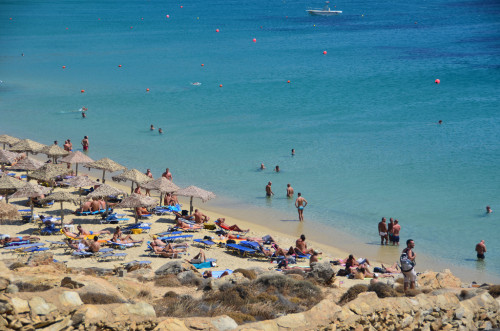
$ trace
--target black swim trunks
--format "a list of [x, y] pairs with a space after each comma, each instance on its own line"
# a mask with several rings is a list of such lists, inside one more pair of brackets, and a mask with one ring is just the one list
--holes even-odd
[[477, 258], [480, 259], [485, 259], [485, 255], [483, 254], [477, 254]]

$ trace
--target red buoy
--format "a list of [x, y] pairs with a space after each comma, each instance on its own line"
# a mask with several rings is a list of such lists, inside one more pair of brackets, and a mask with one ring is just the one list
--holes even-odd
[[287, 83], [290, 83], [290, 80], [287, 80]]
[[63, 69], [67, 68], [65, 67], [67, 66], [62, 66]]
[[204, 65], [202, 62], [201, 66], [203, 67]]
[[146, 88], [146, 92], [149, 92], [151, 90], [148, 88]]
[[119, 66], [118, 64], [118, 67], [122, 67], [121, 63]]
[[327, 53], [326, 49], [324, 52], [323, 50], [323, 54], [326, 55]]
[[220, 83], [219, 87], [223, 87], [222, 83], [221, 85]]
[[130, 29], [133, 29], [133, 26], [130, 26]]
[[167, 14], [166, 17], [167, 18], [171, 17]]
[[81, 93], [85, 93], [85, 90], [83, 89], [82, 88]]
[[254, 39], [252, 40], [255, 44], [257, 40], [255, 39], [257, 38], [252, 38]]
[[219, 29], [216, 29], [217, 34], [219, 31]]
[[182, 4], [180, 7], [181, 8], [183, 8]]
[[436, 84], [440, 84], [440, 79], [436, 79], [435, 82]]

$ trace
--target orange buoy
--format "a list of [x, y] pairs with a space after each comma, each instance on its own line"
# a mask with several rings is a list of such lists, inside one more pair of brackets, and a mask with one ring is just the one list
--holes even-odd
[[119, 66], [118, 64], [118, 67], [122, 67], [121, 63]]
[[435, 82], [436, 84], [440, 84], [440, 79], [436, 79]]
[[217, 34], [219, 31], [219, 29], [216, 29]]
[[252, 40], [255, 44], [257, 40], [255, 39], [257, 38], [252, 38], [254, 39]]
[[327, 53], [326, 49], [324, 52], [323, 50], [323, 54], [326, 55]]
[[9, 18], [9, 20], [12, 20], [12, 18]]
[[204, 65], [202, 62], [201, 66], [203, 67]]
[[85, 93], [85, 90], [83, 89], [82, 88], [81, 93]]
[[222, 83], [221, 85], [220, 83], [219, 87], [223, 87]]
[[62, 68], [65, 69], [67, 67], [63, 65]]
[[287, 80], [287, 83], [290, 83], [290, 80]]
[[151, 90], [148, 88], [146, 88], [146, 92], [149, 92]]

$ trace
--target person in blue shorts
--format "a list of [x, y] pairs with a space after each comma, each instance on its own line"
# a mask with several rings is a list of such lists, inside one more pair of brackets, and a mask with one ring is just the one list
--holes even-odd
[[306, 199], [301, 196], [301, 193], [298, 193], [298, 196], [295, 202], [295, 205], [298, 210], [299, 217], [299, 221], [303, 221], [304, 220], [303, 215], [303, 211], [305, 207], [308, 203]]

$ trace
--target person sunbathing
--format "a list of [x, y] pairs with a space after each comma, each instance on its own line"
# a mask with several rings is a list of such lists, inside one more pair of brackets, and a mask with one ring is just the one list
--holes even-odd
[[[153, 240], [151, 244], [153, 245], [153, 244], [160, 247], [167, 246], [168, 244], [159, 239], [157, 235], [153, 235]], [[189, 248], [189, 244], [185, 243], [181, 243], [183, 244], [171, 244], [173, 248], [183, 248], [187, 249], [188, 246]]]
[[142, 207], [137, 207], [135, 210], [138, 217], [141, 217], [147, 215], [151, 215], [151, 214], [146, 208]]
[[94, 212], [98, 211], [102, 208], [101, 207], [99, 200], [97, 198], [93, 198], [91, 202], [91, 211]]
[[78, 244], [74, 242], [76, 241], [70, 238], [66, 238], [68, 239], [66, 240], [65, 241], [68, 247], [74, 250], [78, 250], [79, 248], [78, 249]]
[[39, 237], [27, 236], [16, 236], [12, 237], [9, 235], [0, 235], [0, 243], [1, 245], [5, 245], [13, 242], [30, 241], [39, 241], [40, 239]]
[[200, 225], [186, 223], [181, 220], [183, 219], [177, 218], [176, 221], [176, 226], [184, 230], [194, 230], [201, 229], [204, 227]]
[[190, 260], [185, 260], [188, 262], [192, 264], [198, 264], [206, 262], [206, 258], [205, 253], [201, 248], [200, 251], [194, 258]]
[[392, 266], [384, 266], [384, 264], [381, 264], [381, 268], [377, 268], [381, 270], [380, 273], [400, 273], [399, 267], [398, 266], [396, 261]]
[[93, 241], [87, 242], [88, 247], [87, 251], [94, 253], [95, 253], [99, 252], [100, 248], [100, 245], [98, 241], [98, 237], [96, 234]]
[[84, 203], [81, 207], [76, 209], [75, 212], [75, 213], [80, 212], [87, 212], [91, 211], [91, 207], [92, 201], [88, 201]]
[[117, 226], [114, 231], [113, 236], [111, 240], [114, 242], [127, 241], [134, 241], [131, 236], [131, 235], [124, 236], [120, 228], [120, 227]]
[[242, 230], [240, 227], [235, 224], [231, 226], [227, 225], [225, 222], [225, 218], [219, 218], [214, 222], [217, 224], [222, 228], [227, 230], [239, 232], [245, 232], [245, 233], [250, 231], [250, 229], [246, 230]]
[[91, 235], [112, 234], [111, 233], [109, 230], [93, 231], [83, 229], [81, 225], [79, 225], [78, 224], [77, 229], [80, 235], [81, 236], [85, 237]]
[[184, 252], [185, 252], [185, 248], [184, 250], [176, 250], [172, 244], [168, 244], [165, 246], [159, 246], [153, 243], [152, 242], [151, 247], [152, 247], [154, 252], [159, 255], [165, 257], [173, 258], [177, 258], [179, 253]]
[[[211, 278], [212, 276], [212, 272], [209, 270], [208, 270], [204, 272], [202, 276], [204, 277], [202, 278]], [[225, 276], [229, 275], [228, 271], [224, 271], [219, 278], [223, 278], [221, 277]]]
[[174, 211], [173, 213], [176, 217], [175, 219], [177, 222], [177, 219], [181, 219], [191, 221], [193, 221], [194, 217], [193, 216], [183, 215], [178, 212]]
[[85, 238], [85, 236], [78, 234], [73, 233], [66, 228], [67, 227], [62, 227], [61, 232], [67, 237], [73, 239], [81, 239]]

